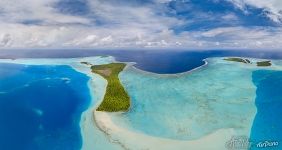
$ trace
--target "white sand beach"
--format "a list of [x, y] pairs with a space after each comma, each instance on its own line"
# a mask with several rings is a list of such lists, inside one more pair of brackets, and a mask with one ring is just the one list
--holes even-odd
[[190, 141], [174, 140], [150, 136], [143, 134], [132, 132], [126, 129], [120, 127], [114, 124], [111, 119], [108, 113], [95, 111], [94, 113], [96, 122], [101, 129], [116, 143], [121, 145], [124, 149], [131, 150], [173, 150], [171, 149], [180, 150], [190, 149], [193, 150], [225, 150], [225, 147], [227, 139], [231, 139], [234, 134], [233, 129], [221, 129], [211, 134], [201, 138], [197, 140]]

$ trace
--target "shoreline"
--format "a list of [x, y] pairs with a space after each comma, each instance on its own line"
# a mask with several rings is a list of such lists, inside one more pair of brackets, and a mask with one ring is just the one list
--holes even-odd
[[133, 62], [126, 63], [129, 64], [126, 66], [133, 68], [135, 70], [144, 74], [151, 75], [153, 75], [161, 77], [173, 77], [180, 76], [184, 75], [189, 74], [195, 71], [203, 68], [209, 64], [207, 63], [209, 63], [207, 59], [203, 59], [202, 61], [204, 61], [204, 64], [200, 66], [190, 70], [184, 72], [169, 74], [163, 74], [151, 72], [140, 69], [133, 65], [137, 64]]
[[195, 140], [176, 140], [165, 138], [151, 136], [140, 133], [134, 132], [118, 126], [113, 123], [110, 116], [108, 112], [101, 112], [95, 111], [94, 114], [96, 119], [95, 120], [102, 131], [113, 141], [118, 144], [122, 147], [127, 150], [131, 150], [132, 149], [137, 150], [150, 149], [155, 150], [160, 149], [164, 150], [179, 149], [189, 149], [208, 150], [213, 149], [222, 150], [226, 149], [226, 142], [231, 139], [235, 132], [232, 128], [224, 129], [220, 129], [210, 134]]
[[[198, 139], [194, 140], [177, 140], [159, 137], [152, 136], [137, 132], [129, 130], [120, 126], [116, 125], [113, 121], [111, 117], [111, 113], [94, 111], [95, 118], [95, 122], [96, 121], [100, 129], [116, 143], [121, 145], [124, 149], [128, 150], [132, 149], [137, 150], [149, 149], [156, 150], [160, 149], [164, 150], [179, 149], [191, 149], [208, 150], [213, 149], [222, 150], [226, 149], [226, 144], [237, 134], [233, 128], [219, 129]], [[130, 63], [128, 67], [132, 68], [137, 71], [144, 73], [144, 74], [155, 75], [159, 77], [173, 77], [181, 75], [186, 75], [203, 67], [208, 65], [210, 60], [211, 64], [215, 60], [220, 59], [218, 63], [225, 63], [225, 60], [220, 60], [226, 57], [214, 57], [212, 58], [205, 59], [205, 64], [199, 67], [193, 69], [189, 71], [183, 73], [173, 74], [158, 74], [144, 71], [137, 68]], [[253, 68], [258, 68], [257, 66], [247, 65], [243, 68], [255, 69]], [[265, 68], [263, 69], [279, 69], [274, 66]], [[251, 59], [254, 60], [259, 60], [257, 59]], [[205, 145], [202, 144], [205, 143]]]
[[[107, 82], [100, 76], [96, 74], [92, 73], [91, 68], [88, 66], [82, 64], [79, 62], [84, 61], [95, 62], [95, 64], [105, 64], [110, 63], [115, 61], [112, 56], [107, 58], [103, 58], [98, 56], [96, 57], [71, 58], [45, 58], [41, 59], [36, 58], [16, 59], [0, 59], [0, 63], [8, 63], [26, 65], [66, 65], [70, 67], [76, 71], [83, 74], [89, 78], [89, 80], [87, 83], [88, 89], [89, 87], [90, 102], [89, 106], [81, 113], [79, 124], [82, 141], [81, 150], [91, 150], [94, 148], [100, 149], [103, 148], [107, 148], [117, 150], [121, 150], [119, 145], [111, 142], [104, 133], [104, 132], [99, 129], [97, 123], [96, 125], [95, 119], [93, 113], [98, 106], [101, 102], [106, 88]], [[93, 88], [97, 86], [99, 88]], [[95, 144], [99, 143], [98, 146]], [[99, 147], [99, 145], [102, 146], [104, 147]], [[100, 62], [98, 63], [94, 61]]]
[[[133, 66], [137, 63], [133, 62], [124, 62], [128, 65], [127, 66], [125, 69], [125, 70], [130, 67], [137, 71], [146, 75], [151, 75], [161, 77], [175, 77], [189, 74], [194, 72], [195, 71], [202, 69], [206, 67], [210, 64], [212, 60], [221, 59], [231, 57], [235, 57], [237, 56], [225, 56], [223, 57], [210, 57], [203, 59], [204, 63], [203, 65], [197, 67], [187, 71], [178, 73], [168, 74], [163, 74], [151, 72], [144, 70], [137, 68], [139, 67]], [[269, 60], [273, 63], [272, 64], [271, 66], [263, 67], [259, 67], [262, 69], [269, 69], [282, 70], [282, 67], [275, 64], [275, 62], [277, 62], [282, 61], [282, 58], [281, 60], [273, 59], [263, 59], [259, 58], [245, 57], [237, 57], [239, 58], [249, 59], [253, 61], [255, 60], [258, 61], [264, 61]], [[252, 68], [256, 68], [259, 66], [252, 66], [248, 64], [242, 64], [244, 65]], [[231, 62], [229, 63], [233, 63], [235, 62]], [[117, 62], [119, 62], [118, 60]]]
[[[198, 70], [205, 67], [206, 66], [210, 63], [209, 60], [215, 59], [219, 59], [231, 57], [235, 57], [247, 59], [259, 61], [264, 61], [271, 60], [272, 64], [273, 63], [271, 66], [265, 67], [260, 67], [263, 68], [280, 69], [278, 70], [282, 69], [282, 67], [275, 65], [275, 62], [280, 61], [282, 61], [282, 59], [267, 59], [263, 58], [249, 57], [245, 57], [237, 56], [229, 55], [231, 56], [214, 57], [208, 57], [201, 60], [204, 61], [204, 64], [190, 70], [184, 71], [185, 72], [173, 73], [164, 73], [164, 74], [152, 72], [144, 70], [141, 69], [135, 66], [136, 62], [125, 62], [117, 61], [114, 57], [114, 61], [116, 62], [125, 63], [128, 65], [125, 67], [131, 67], [138, 71], [140, 71], [142, 73], [152, 75], [156, 75], [162, 77], [171, 77], [185, 75], [190, 73], [196, 70]], [[277, 67], [279, 68], [276, 68]]]
[[[214, 148], [218, 150], [225, 148], [225, 142], [228, 142], [221, 139], [231, 139], [234, 132], [232, 128], [226, 129], [220, 129], [208, 135], [204, 136], [199, 139], [186, 141], [180, 140], [175, 140], [164, 138], [160, 138], [130, 131], [115, 124], [111, 119], [110, 113], [96, 111], [96, 109], [100, 104], [106, 91], [107, 81], [100, 76], [91, 72], [91, 67], [79, 63], [82, 61], [93, 61], [102, 57], [96, 57], [70, 58], [48, 58], [42, 59], [38, 58], [24, 59], [0, 59], [0, 63], [4, 62], [9, 63], [13, 63], [27, 65], [67, 65], [74, 69], [74, 70], [84, 74], [89, 77], [88, 86], [91, 98], [90, 103], [87, 109], [81, 113], [81, 119], [79, 123], [81, 129], [82, 145], [82, 150], [89, 150], [95, 148], [95, 143], [92, 139], [99, 138], [94, 128], [96, 127], [107, 140], [107, 144], [111, 145], [112, 144], [117, 146], [113, 149], [132, 149], [132, 148], [137, 149], [133, 146], [139, 146], [139, 150], [149, 148], [155, 150], [156, 146], [161, 149], [166, 150], [174, 149], [178, 146], [183, 149], [191, 149], [208, 150], [212, 149], [212, 146], [219, 146]], [[176, 77], [182, 75], [186, 75], [191, 73], [208, 65], [210, 60], [220, 58], [226, 58], [224, 57], [211, 57], [204, 60], [206, 64], [182, 73], [170, 74], [160, 74], [144, 71], [133, 66], [133, 62], [124, 62], [127, 64], [124, 70], [132, 67], [137, 71], [150, 75], [156, 75], [159, 77]], [[270, 59], [274, 62], [273, 66], [260, 69], [276, 69], [280, 70], [282, 69], [279, 65], [275, 65], [275, 60]], [[115, 58], [110, 56], [107, 63], [114, 62], [119, 62], [114, 59]], [[262, 59], [254, 59], [258, 61]], [[100, 144], [106, 147], [107, 145]], [[253, 66], [246, 66], [253, 68]], [[107, 59], [106, 57], [101, 59]]]

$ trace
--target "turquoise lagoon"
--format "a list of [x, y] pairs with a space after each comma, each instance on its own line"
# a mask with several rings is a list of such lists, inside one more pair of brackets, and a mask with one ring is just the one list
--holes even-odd
[[[246, 64], [224, 61], [223, 58], [207, 58], [208, 64], [191, 71], [177, 74], [157, 74], [143, 71], [136, 68], [129, 63], [127, 68], [120, 75], [121, 81], [131, 97], [131, 107], [129, 111], [124, 113], [108, 113], [114, 124], [131, 132], [150, 137], [156, 137], [156, 139], [168, 139], [176, 141], [192, 141], [201, 139], [222, 129], [231, 129], [234, 131], [230, 137], [220, 141], [224, 144], [232, 138], [231, 136], [239, 137], [244, 136], [250, 139], [254, 143], [252, 148], [256, 150], [255, 143], [267, 141], [281, 141], [281, 121], [278, 119], [281, 114], [281, 81], [281, 61], [276, 61], [272, 67], [256, 67], [255, 64]], [[56, 72], [52, 72], [55, 78], [50, 78], [50, 82], [58, 82], [64, 85], [69, 84], [75, 81], [82, 88], [74, 88], [75, 84], [71, 87], [72, 92], [77, 93], [83, 92], [74, 105], [75, 110], [68, 113], [74, 115], [76, 119], [72, 122], [76, 132], [75, 136], [64, 142], [60, 143], [62, 147], [71, 143], [74, 149], [78, 149], [89, 150], [93, 149], [102, 150], [119, 150], [125, 147], [130, 147], [122, 142], [134, 137], [110, 135], [113, 134], [124, 134], [119, 132], [109, 134], [101, 129], [93, 116], [93, 112], [100, 102], [105, 91], [106, 81], [99, 76], [91, 73], [89, 67], [79, 63], [82, 61], [87, 61], [93, 64], [105, 64], [115, 61], [110, 57], [93, 57], [89, 58], [65, 59], [36, 59], [18, 60], [14, 61], [10, 60], [2, 61], [23, 64], [21, 67], [33, 67], [41, 69], [55, 68]], [[22, 74], [14, 73], [7, 70], [0, 74], [1, 78], [24, 77]], [[25, 74], [26, 77], [36, 77], [38, 73], [45, 78], [51, 73], [47, 71], [38, 71]], [[134, 149], [145, 149], [142, 147], [138, 147], [138, 143], [146, 143], [147, 141], [136, 136], [134, 143], [130, 143]], [[52, 138], [55, 143], [65, 138], [69, 133], [60, 132], [59, 138]], [[68, 101], [62, 97], [61, 105], [67, 106], [65, 109], [69, 108]], [[46, 114], [40, 109], [33, 109], [29, 109], [36, 114]], [[17, 87], [15, 82], [7, 82], [6, 87]], [[59, 100], [45, 106], [53, 108]], [[43, 138], [37, 138], [40, 143], [47, 144]], [[57, 93], [50, 92], [50, 97], [58, 97]], [[38, 63], [40, 62], [42, 66], [26, 66]], [[183, 150], [176, 145], [174, 145], [175, 150]], [[66, 87], [58, 87], [54, 86], [59, 91]], [[8, 127], [0, 126], [3, 131]], [[155, 147], [148, 144], [146, 148]], [[61, 74], [65, 75], [57, 78], [56, 76]], [[2, 119], [8, 116], [2, 114]], [[90, 101], [88, 96], [92, 96], [92, 100]], [[56, 149], [49, 146], [49, 150]], [[0, 95], [6, 94], [6, 92], [1, 92]], [[30, 104], [37, 101], [29, 101]], [[40, 129], [43, 126], [36, 126]], [[35, 122], [39, 122], [36, 117]], [[68, 76], [69, 73], [74, 76]]]
[[193, 71], [185, 73], [172, 75], [159, 75], [141, 71], [131, 67], [124, 71], [120, 76], [122, 82], [128, 91], [132, 101], [132, 107], [129, 112], [113, 116], [115, 123], [130, 129], [153, 136], [162, 137], [180, 140], [195, 140], [212, 133], [219, 129], [234, 128], [239, 137], [240, 135], [249, 136], [256, 110], [254, 100], [256, 96], [256, 88], [252, 81], [252, 71], [255, 69], [251, 66], [237, 63], [230, 63], [220, 59], [208, 59], [208, 65]]
[[[171, 75], [164, 75], [151, 73], [140, 70], [134, 67], [130, 67], [121, 74], [120, 77], [130, 96], [132, 101], [132, 106], [129, 112], [117, 114], [111, 114], [114, 123], [131, 131], [162, 138], [166, 138], [174, 140], [195, 140], [200, 139], [221, 129], [234, 129], [231, 139], [223, 139], [222, 142], [227, 143], [233, 138], [248, 138], [251, 149], [257, 149], [257, 144], [267, 141], [272, 141], [281, 142], [282, 129], [280, 116], [282, 115], [281, 111], [282, 93], [281, 88], [282, 74], [276, 70], [281, 70], [280, 61], [276, 61], [272, 68], [258, 67], [253, 64], [245, 64], [233, 62], [227, 62], [220, 58], [207, 58], [208, 65], [189, 72]], [[280, 149], [274, 145], [273, 149]], [[254, 58], [250, 60], [256, 61]], [[249, 149], [244, 147], [243, 149]]]

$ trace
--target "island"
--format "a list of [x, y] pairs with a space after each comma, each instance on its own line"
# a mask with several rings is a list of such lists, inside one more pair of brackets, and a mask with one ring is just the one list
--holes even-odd
[[236, 57], [232, 57], [230, 58], [226, 58], [223, 60], [230, 61], [239, 62], [247, 64], [250, 64], [251, 63], [249, 59], [245, 59]]
[[269, 66], [273, 65], [271, 63], [271, 61], [267, 60], [269, 61], [263, 61], [257, 62], [257, 66], [262, 67]]
[[[251, 61], [248, 59], [241, 58], [237, 57], [231, 57], [229, 58], [224, 58], [224, 60], [229, 61], [239, 62], [247, 64], [251, 64]], [[270, 60], [265, 60], [267, 61], [258, 61], [256, 62], [256, 66], [261, 67], [271, 66], [272, 65]]]
[[93, 65], [91, 66], [92, 72], [100, 75], [107, 80], [108, 83], [106, 88], [106, 92], [104, 96], [103, 100], [99, 107], [98, 106], [97, 111], [116, 112], [122, 111], [126, 111], [129, 109], [130, 105], [130, 100], [129, 96], [120, 81], [118, 76], [121, 71], [125, 68], [126, 64], [122, 63], [109, 63], [111, 64], [97, 65]]

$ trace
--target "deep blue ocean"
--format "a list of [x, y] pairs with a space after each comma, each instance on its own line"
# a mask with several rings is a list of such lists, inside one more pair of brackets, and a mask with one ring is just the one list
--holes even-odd
[[[269, 146], [264, 149], [273, 149], [282, 150], [282, 118], [281, 120], [282, 114], [282, 71], [259, 70], [253, 72], [253, 83], [257, 86], [256, 97], [255, 103], [257, 108], [257, 113], [254, 120], [252, 128], [250, 140], [256, 144], [259, 144], [259, 142], [265, 143], [267, 144], [271, 142], [278, 142], [279, 146]], [[252, 150], [263, 149], [254, 145], [253, 145]]]
[[[0, 150], [52, 150], [59, 149], [76, 150], [80, 149], [82, 143], [80, 132], [79, 123], [81, 112], [86, 109], [90, 101], [90, 97], [87, 82], [89, 78], [67, 66], [32, 66], [9, 64], [0, 64]], [[111, 51], [67, 50], [49, 51], [39, 50], [10, 50], [8, 51], [1, 51], [0, 58], [68, 58], [92, 56], [107, 55], [114, 56], [118, 61], [131, 62], [136, 62], [136, 67], [143, 70], [161, 74], [166, 73], [170, 74], [188, 71], [204, 64], [202, 60], [209, 57], [237, 56], [272, 59], [282, 59], [282, 52], [266, 51], [183, 51]], [[257, 96], [255, 100], [258, 112], [255, 118], [250, 137], [252, 142], [277, 141], [282, 145], [282, 72], [262, 70], [253, 72], [253, 81], [257, 88], [256, 92]], [[281, 145], [278, 149], [282, 149]]]
[[83, 74], [77, 72], [68, 66], [33, 66], [10, 64], [0, 64], [0, 150], [77, 150], [81, 148], [82, 142], [79, 124], [82, 111], [86, 109], [90, 102], [90, 97], [87, 83], [89, 78]]
[[110, 55], [115, 57], [117, 61], [130, 62], [136, 62], [136, 67], [142, 70], [162, 74], [168, 74], [179, 73], [191, 70], [204, 64], [203, 59], [210, 57], [238, 56], [247, 57], [259, 58], [274, 59], [282, 59], [282, 52], [266, 50], [218, 50], [200, 51], [202, 50], [194, 51], [158, 50], [85, 50], [73, 50], [69, 49], [61, 50], [35, 50], [1, 50], [0, 58], [43, 58], [73, 58], [78, 57], [101, 56], [106, 56]]

